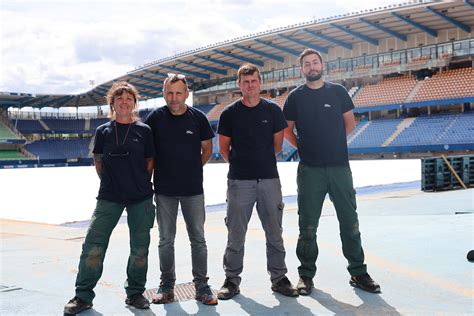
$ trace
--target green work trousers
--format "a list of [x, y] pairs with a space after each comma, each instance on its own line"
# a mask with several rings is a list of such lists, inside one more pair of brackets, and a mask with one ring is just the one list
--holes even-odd
[[348, 262], [347, 268], [352, 277], [366, 273], [367, 269], [364, 263], [364, 253], [362, 248], [356, 204], [355, 192], [352, 179], [352, 174], [349, 166], [313, 167], [300, 163], [297, 172], [299, 225], [299, 234], [296, 253], [301, 264], [298, 268], [299, 275], [313, 278], [316, 273], [316, 262], [318, 255], [318, 248], [316, 234], [326, 194], [328, 194], [334, 205], [339, 223], [339, 227], [343, 253]]
[[102, 274], [105, 255], [109, 242], [110, 237], [113, 230], [116, 226], [125, 208], [126, 208], [130, 239], [130, 251], [127, 268], [127, 279], [125, 283], [125, 288], [127, 296], [144, 292], [145, 288], [148, 264], [148, 257], [150, 238], [150, 229], [153, 227], [155, 214], [152, 198], [139, 203], [128, 205], [102, 200], [98, 200], [87, 233], [85, 240], [82, 246], [82, 253], [80, 257], [79, 270], [76, 280], [76, 296], [88, 303], [91, 303], [95, 296], [94, 289]]

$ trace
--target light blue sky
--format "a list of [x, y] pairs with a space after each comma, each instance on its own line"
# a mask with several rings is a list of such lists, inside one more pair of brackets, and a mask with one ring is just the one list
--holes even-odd
[[90, 89], [90, 79], [98, 84], [120, 76], [136, 67], [161, 58], [228, 39], [295, 23], [404, 2], [389, 0], [348, 1], [344, 0], [293, 0], [259, 0], [208, 0], [194, 1], [94, 0], [73, 1], [61, 0], [38, 1], [30, 0], [0, 0], [0, 92], [50, 93], [55, 94], [80, 93]]

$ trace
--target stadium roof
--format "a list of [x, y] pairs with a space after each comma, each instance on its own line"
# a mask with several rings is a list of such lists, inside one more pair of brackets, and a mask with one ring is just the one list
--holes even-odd
[[71, 107], [105, 105], [104, 95], [114, 82], [120, 80], [127, 80], [138, 88], [144, 100], [162, 97], [162, 83], [168, 73], [184, 73], [194, 88], [204, 88], [220, 79], [231, 77], [243, 62], [250, 62], [262, 67], [270, 61], [283, 68], [284, 58], [289, 55], [298, 56], [304, 47], [314, 48], [325, 54], [331, 48], [340, 47], [351, 51], [355, 43], [365, 42], [377, 47], [382, 39], [393, 38], [407, 42], [407, 36], [416, 33], [423, 33], [431, 37], [437, 37], [440, 30], [455, 28], [471, 34], [473, 26], [474, 2], [465, 1], [418, 1], [393, 5], [314, 20], [232, 39], [181, 53], [146, 64], [122, 76], [101, 84], [86, 92], [75, 95], [36, 95], [21, 93], [10, 93], [0, 92], [0, 107]]

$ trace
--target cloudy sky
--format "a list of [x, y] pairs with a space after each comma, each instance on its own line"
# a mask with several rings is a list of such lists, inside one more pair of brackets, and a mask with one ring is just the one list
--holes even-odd
[[239, 0], [197, 0], [193, 1], [143, 0], [48, 0], [0, 0], [0, 92], [15, 92], [60, 94], [79, 93], [89, 90], [91, 80], [99, 84], [120, 76], [136, 67], [155, 60], [224, 40], [274, 28], [325, 17], [368, 9], [406, 1], [380, 0], [351, 1], [347, 0]]

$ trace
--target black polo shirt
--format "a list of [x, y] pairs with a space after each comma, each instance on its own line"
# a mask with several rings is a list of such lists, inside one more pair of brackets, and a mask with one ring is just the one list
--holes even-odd
[[295, 122], [297, 132], [298, 148], [300, 158], [302, 163], [313, 166], [336, 166], [348, 164], [348, 155], [346, 133], [343, 118], [343, 114], [353, 109], [354, 105], [346, 90], [343, 86], [329, 82], [325, 82], [322, 88], [316, 89], [310, 89], [305, 84], [298, 87], [291, 91], [285, 103], [283, 112], [287, 120]]
[[223, 112], [219, 120], [218, 133], [231, 138], [231, 146], [229, 158], [229, 169], [228, 178], [242, 180], [263, 179], [278, 178], [273, 138], [274, 134], [283, 130], [287, 125], [286, 121], [281, 110], [276, 103], [262, 98], [256, 107], [247, 107], [239, 100], [228, 106]]

